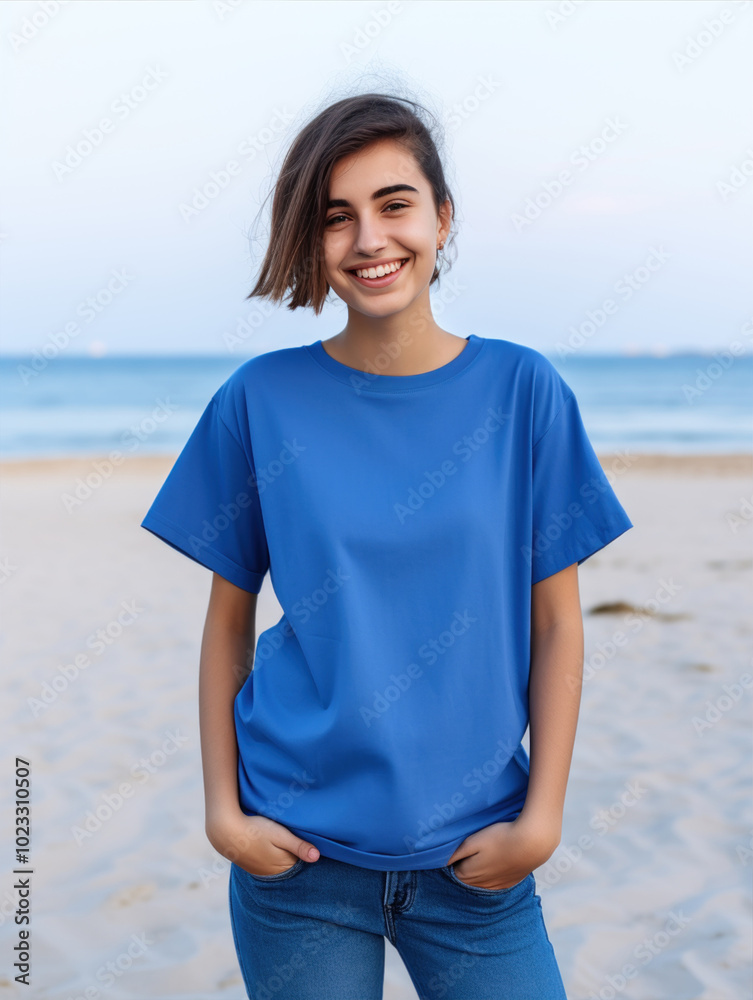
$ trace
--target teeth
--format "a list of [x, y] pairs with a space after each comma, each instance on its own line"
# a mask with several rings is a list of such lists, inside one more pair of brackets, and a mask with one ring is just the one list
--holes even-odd
[[387, 274], [392, 273], [397, 270], [403, 265], [401, 261], [384, 265], [380, 265], [375, 268], [361, 269], [356, 270], [355, 274], [360, 277], [371, 278], [381, 277]]

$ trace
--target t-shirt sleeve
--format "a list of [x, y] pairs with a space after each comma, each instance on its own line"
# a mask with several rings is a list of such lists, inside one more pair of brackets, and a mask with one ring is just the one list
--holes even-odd
[[533, 446], [532, 465], [532, 542], [526, 548], [531, 563], [532, 585], [576, 562], [580, 564], [633, 526], [604, 473], [585, 430], [576, 398], [563, 382], [559, 382], [563, 401], [548, 428]]
[[252, 457], [242, 442], [231, 430], [226, 420], [232, 420], [233, 407], [226, 407], [228, 418], [223, 417], [222, 394], [219, 390], [208, 404], [141, 523], [143, 527], [177, 550], [241, 588], [257, 594], [270, 564]]

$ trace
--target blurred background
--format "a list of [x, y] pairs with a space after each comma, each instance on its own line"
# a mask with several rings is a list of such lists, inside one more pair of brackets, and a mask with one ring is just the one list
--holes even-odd
[[[732, 451], [745, 447], [751, 433], [744, 393], [750, 383], [753, 325], [746, 281], [753, 261], [750, 230], [753, 159], [749, 103], [750, 5], [667, 2], [340, 3], [190, 2], [71, 2], [63, 4], [3, 3], [3, 104], [2, 335], [3, 454], [11, 456], [97, 453], [118, 446], [127, 453], [177, 450], [211, 393], [245, 357], [330, 337], [345, 325], [344, 306], [333, 294], [322, 316], [246, 298], [266, 246], [270, 189], [282, 157], [298, 127], [325, 103], [356, 90], [402, 87], [432, 110], [446, 129], [448, 178], [458, 204], [457, 260], [433, 291], [437, 320], [454, 334], [499, 337], [528, 344], [550, 356], [578, 394], [596, 446], [661, 451]], [[161, 391], [180, 407], [150, 433], [127, 434], [150, 414]]]
[[[244, 360], [266, 351], [325, 340], [344, 327], [345, 306], [332, 296], [321, 316], [246, 298], [264, 253], [275, 172], [298, 128], [327, 103], [366, 89], [404, 94], [428, 106], [444, 128], [448, 180], [458, 207], [456, 260], [432, 291], [435, 318], [452, 333], [523, 342], [549, 356], [576, 394], [589, 435], [635, 527], [580, 570], [587, 643], [584, 697], [562, 845], [538, 879], [550, 934], [571, 1000], [623, 997], [639, 1000], [737, 1000], [750, 995], [750, 867], [753, 855], [748, 726], [753, 669], [749, 643], [751, 480], [753, 122], [750, 112], [752, 5], [745, 2], [594, 0], [259, 2], [252, 0], [6, 0], [0, 7], [3, 156], [0, 231], [0, 471], [4, 527], [0, 566], [5, 612], [3, 822], [11, 828], [15, 754], [33, 759], [35, 897], [31, 992], [14, 983], [13, 853], [6, 849], [0, 939], [0, 982], [8, 996], [135, 998], [244, 997], [227, 914], [227, 862], [205, 841], [197, 717], [198, 651], [210, 580], [207, 572], [148, 536], [138, 524], [212, 394]], [[407, 973], [387, 942], [386, 997], [416, 998]], [[281, 614], [267, 579], [259, 604], [258, 632]], [[629, 616], [640, 624], [615, 654], [616, 638]], [[122, 970], [107, 984], [97, 971], [118, 959]], [[117, 805], [114, 795], [124, 779], [136, 794]], [[636, 780], [645, 793], [625, 801]]]

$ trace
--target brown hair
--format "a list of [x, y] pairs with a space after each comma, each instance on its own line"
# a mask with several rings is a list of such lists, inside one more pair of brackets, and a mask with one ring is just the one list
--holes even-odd
[[[437, 129], [422, 120], [421, 111], [435, 120], [423, 105], [408, 98], [370, 92], [344, 98], [322, 110], [296, 135], [285, 157], [274, 187], [269, 242], [255, 286], [247, 297], [267, 297], [276, 302], [283, 301], [286, 291], [290, 291], [289, 309], [312, 306], [316, 315], [321, 312], [330, 288], [325, 278], [321, 250], [330, 178], [336, 161], [376, 141], [389, 138], [400, 142], [414, 158], [431, 187], [436, 210], [449, 198], [454, 221], [455, 204], [445, 179], [445, 173], [438, 149], [442, 139]], [[438, 280], [440, 272], [436, 266], [429, 285]]]

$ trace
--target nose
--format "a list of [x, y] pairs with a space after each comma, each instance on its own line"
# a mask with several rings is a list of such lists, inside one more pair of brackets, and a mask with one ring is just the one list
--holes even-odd
[[374, 256], [383, 251], [387, 244], [387, 239], [377, 221], [363, 220], [357, 225], [353, 248], [355, 253], [367, 256]]

